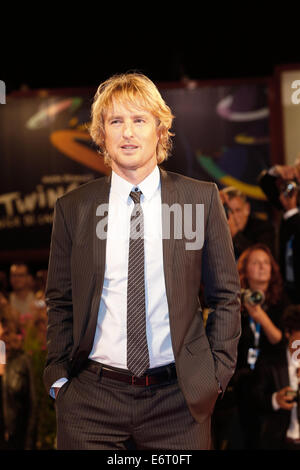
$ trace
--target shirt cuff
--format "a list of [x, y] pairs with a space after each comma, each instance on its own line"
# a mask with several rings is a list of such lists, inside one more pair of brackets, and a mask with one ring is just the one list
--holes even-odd
[[54, 383], [53, 384], [50, 390], [50, 396], [55, 399], [55, 393], [54, 388], [61, 388], [68, 380], [68, 379], [64, 377], [58, 380]]
[[294, 208], [289, 210], [284, 213], [283, 217], [285, 220], [291, 217], [299, 212], [299, 209], [298, 208]]
[[275, 411], [279, 410], [280, 408], [280, 407], [277, 402], [276, 397], [277, 392], [274, 392], [272, 395], [272, 406]]
[[267, 173], [271, 175], [271, 176], [278, 177], [279, 175], [276, 170], [275, 166], [274, 166], [270, 168], [269, 168], [267, 172]]

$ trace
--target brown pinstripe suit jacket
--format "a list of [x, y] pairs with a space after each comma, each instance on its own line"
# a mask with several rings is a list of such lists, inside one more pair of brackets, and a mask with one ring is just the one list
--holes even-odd
[[[224, 391], [235, 369], [240, 328], [240, 285], [234, 257], [231, 237], [223, 208], [215, 184], [196, 180], [178, 174], [160, 170], [162, 204], [204, 204], [204, 244], [202, 249], [186, 251], [185, 246], [186, 239], [174, 239], [171, 227], [171, 239], [163, 239], [163, 257], [166, 291], [169, 309], [171, 337], [179, 384], [194, 418], [200, 422], [211, 414], [218, 394], [218, 380]], [[80, 368], [90, 353], [93, 343], [104, 277], [106, 249], [106, 241], [98, 238], [96, 234], [96, 226], [99, 220], [95, 213], [99, 204], [108, 203], [111, 178], [106, 176], [83, 185], [58, 199], [55, 208], [50, 254], [46, 298], [48, 310], [48, 330], [47, 334], [48, 354], [44, 375], [45, 386], [48, 391], [54, 382], [61, 377], [72, 377]], [[201, 281], [204, 285], [206, 301], [211, 310], [205, 330], [199, 300], [199, 290]]]

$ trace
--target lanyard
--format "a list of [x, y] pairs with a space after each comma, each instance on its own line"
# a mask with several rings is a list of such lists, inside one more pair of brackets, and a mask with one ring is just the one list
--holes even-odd
[[259, 323], [255, 323], [255, 322], [250, 316], [249, 319], [250, 327], [254, 335], [254, 347], [257, 348], [258, 348], [259, 344], [260, 334], [261, 329], [261, 325]]

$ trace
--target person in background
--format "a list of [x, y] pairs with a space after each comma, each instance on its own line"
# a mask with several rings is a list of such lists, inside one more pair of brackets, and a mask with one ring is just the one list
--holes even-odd
[[22, 340], [18, 330], [18, 327], [10, 311], [9, 305], [0, 307], [0, 339], [5, 345], [6, 358], [1, 357], [0, 372], [0, 448], [7, 450], [27, 450], [34, 449], [35, 445], [36, 421], [36, 401], [33, 376], [31, 363], [28, 356], [24, 352], [22, 346]]
[[287, 182], [294, 182], [300, 184], [300, 156], [295, 161], [293, 165], [275, 165], [269, 168], [264, 170], [259, 174], [258, 179], [258, 183], [267, 197], [269, 201], [276, 209], [280, 210], [284, 210], [284, 206], [280, 200], [280, 196], [284, 187], [285, 187]]
[[13, 309], [18, 312], [21, 318], [26, 316], [30, 312], [30, 308], [32, 303], [35, 299], [35, 295], [32, 289], [32, 278], [29, 272], [28, 266], [25, 263], [19, 262], [11, 265], [10, 270], [10, 283], [13, 291], [9, 295], [9, 302]]
[[261, 433], [259, 440], [261, 449], [277, 450], [300, 450], [300, 427], [299, 423], [300, 415], [300, 347], [300, 305], [290, 305], [285, 311], [283, 316], [284, 338], [282, 342], [282, 347], [271, 356], [266, 357], [259, 361], [254, 375], [252, 399], [259, 412], [263, 415]]
[[[269, 351], [270, 346], [280, 342], [282, 338], [281, 321], [283, 310], [289, 302], [288, 298], [283, 290], [282, 279], [279, 267], [270, 250], [265, 244], [258, 243], [245, 250], [240, 257], [237, 265], [240, 276], [242, 295], [242, 333], [239, 344], [239, 350], [243, 343], [243, 339], [246, 339], [245, 333], [248, 330], [247, 338], [254, 340], [255, 335], [251, 326], [252, 321], [261, 325], [261, 332], [259, 336], [259, 348], [261, 353], [265, 353]], [[263, 298], [254, 305], [246, 295], [247, 288], [252, 292], [260, 291], [263, 295]], [[239, 359], [244, 365], [246, 362], [246, 355], [239, 354]], [[248, 350], [248, 346], [244, 349]]]
[[300, 168], [300, 159], [298, 158], [293, 165], [276, 165], [268, 170], [264, 170], [259, 176], [258, 181], [262, 189], [273, 206], [282, 212], [279, 231], [279, 261], [281, 272], [283, 276], [285, 288], [293, 303], [296, 304], [300, 303], [300, 223], [299, 200]]
[[256, 243], [264, 243], [269, 247], [273, 255], [275, 255], [275, 229], [270, 221], [256, 218], [251, 214], [251, 206], [247, 199], [246, 195], [239, 190], [231, 186], [225, 188], [220, 191], [220, 196], [224, 206], [230, 231], [232, 237], [235, 254], [237, 260], [243, 251], [250, 246]]
[[299, 190], [297, 189], [291, 195], [287, 195], [283, 192], [280, 196], [280, 201], [284, 209], [283, 219], [280, 226], [279, 239], [279, 257], [281, 269], [285, 284], [285, 288], [293, 303], [300, 303], [300, 220], [300, 212], [297, 205]]
[[7, 275], [5, 271], [0, 271], [0, 306], [4, 306], [8, 304], [9, 295], [8, 290], [8, 282]]
[[240, 277], [242, 296], [241, 321], [242, 330], [238, 348], [238, 353], [236, 370], [229, 384], [223, 399], [217, 403], [216, 411], [214, 417], [214, 429], [215, 439], [219, 447], [225, 443], [228, 449], [255, 449], [258, 445], [258, 432], [260, 425], [260, 420], [249, 394], [252, 386], [253, 375], [257, 362], [266, 355], [272, 355], [282, 340], [282, 327], [281, 320], [283, 312], [289, 303], [289, 299], [283, 290], [280, 270], [269, 248], [263, 244], [255, 244], [245, 250], [241, 255], [237, 264]]
[[41, 269], [36, 272], [35, 277], [35, 294], [36, 298], [40, 300], [44, 300], [45, 298], [45, 292], [47, 280], [47, 276], [48, 272], [46, 269]]
[[[255, 244], [243, 252], [239, 259], [237, 267], [239, 272], [242, 292], [242, 332], [238, 348], [238, 356], [236, 372], [233, 378], [237, 395], [240, 421], [245, 437], [246, 447], [253, 448], [257, 446], [257, 431], [259, 427], [259, 418], [251, 405], [249, 394], [252, 384], [253, 374], [257, 361], [265, 356], [272, 355], [282, 340], [282, 313], [290, 302], [284, 291], [280, 269], [269, 248], [262, 244]], [[258, 292], [263, 294], [260, 302], [256, 303], [246, 295], [245, 289], [249, 289], [251, 293]]]

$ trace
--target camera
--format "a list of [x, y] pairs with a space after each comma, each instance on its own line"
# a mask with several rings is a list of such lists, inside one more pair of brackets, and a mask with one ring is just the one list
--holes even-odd
[[250, 289], [241, 289], [241, 300], [242, 304], [248, 303], [249, 304], [253, 306], [258, 305], [262, 305], [265, 299], [265, 296], [263, 292], [258, 290], [254, 291]]
[[296, 190], [299, 190], [300, 188], [299, 184], [296, 181], [292, 180], [286, 180], [282, 182], [280, 186], [280, 192], [286, 197], [293, 197], [294, 194]]

